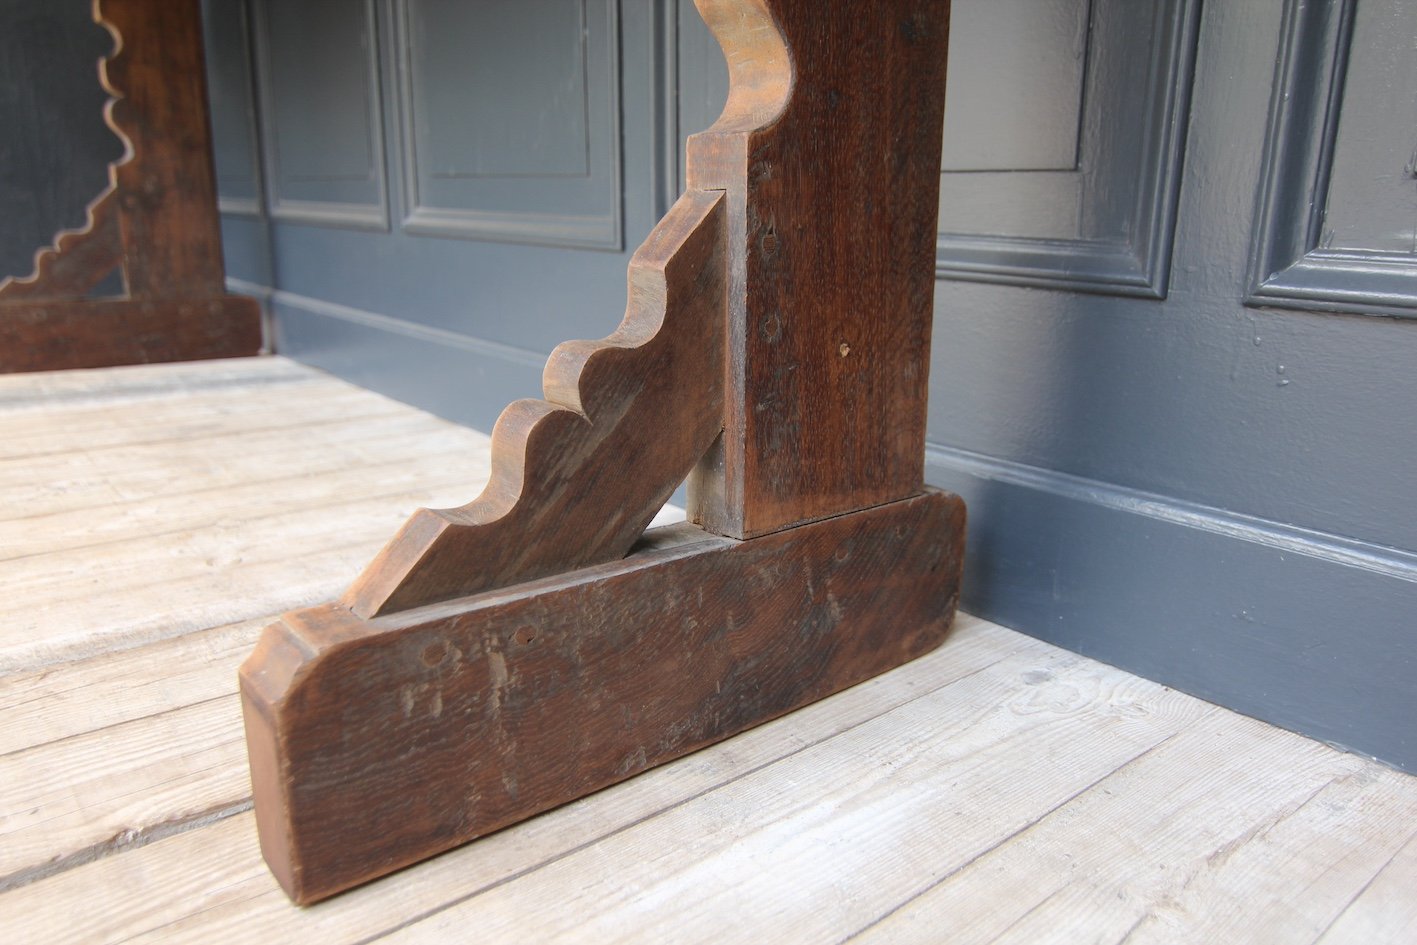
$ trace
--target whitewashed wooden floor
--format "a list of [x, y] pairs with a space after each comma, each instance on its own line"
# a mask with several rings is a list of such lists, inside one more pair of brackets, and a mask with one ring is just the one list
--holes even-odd
[[0, 378], [0, 942], [131, 942], [554, 942], [1388, 942], [1417, 943], [1417, 780], [968, 616], [935, 654], [786, 718], [306, 911], [290, 906], [260, 861], [250, 803], [234, 671], [271, 615], [335, 596], [414, 507], [467, 501], [486, 475], [486, 438], [275, 358]]

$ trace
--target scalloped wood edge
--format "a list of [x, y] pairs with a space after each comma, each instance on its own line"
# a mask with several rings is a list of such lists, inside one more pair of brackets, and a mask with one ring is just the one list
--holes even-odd
[[121, 64], [114, 66], [115, 61], [125, 52], [123, 39], [115, 24], [106, 18], [98, 0], [93, 5], [93, 20], [111, 35], [114, 45], [110, 53], [100, 59], [98, 66], [100, 84], [110, 97], [103, 110], [104, 121], [124, 145], [124, 154], [107, 167], [108, 185], [86, 205], [84, 225], [76, 228], [62, 229], [54, 235], [52, 243], [36, 250], [32, 272], [28, 276], [0, 278], [0, 301], [22, 301], [42, 298], [48, 300], [66, 296], [81, 297], [123, 260], [117, 208], [118, 168], [134, 159], [134, 150], [131, 139], [115, 117], [115, 109], [125, 95], [113, 80], [113, 70], [122, 71]]
[[476, 593], [623, 557], [721, 431], [726, 271], [723, 193], [695, 190], [682, 196], [633, 256], [628, 269], [628, 309], [617, 331], [601, 341], [569, 341], [553, 350], [543, 374], [544, 400], [516, 400], [505, 409], [492, 430], [492, 477], [480, 497], [460, 508], [418, 511], [346, 593], [343, 601], [356, 615], [367, 618]]
[[[40, 250], [32, 279], [9, 283], [0, 295], [0, 374], [258, 355], [264, 346], [262, 316], [257, 300], [227, 293], [211, 156], [199, 0], [91, 0], [93, 19], [115, 39], [111, 53], [99, 60], [100, 81], [111, 97], [103, 109], [106, 122], [124, 143], [124, 157], [107, 165], [110, 187], [89, 206], [85, 231], [59, 233], [51, 250]], [[91, 290], [117, 269], [123, 277], [123, 293], [90, 298]]]

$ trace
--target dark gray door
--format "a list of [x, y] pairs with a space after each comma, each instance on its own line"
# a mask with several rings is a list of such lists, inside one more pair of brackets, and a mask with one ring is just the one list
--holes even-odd
[[[965, 495], [972, 519], [966, 605], [976, 613], [1272, 721], [1417, 769], [1417, 420], [1417, 181], [1417, 10], [1403, 0], [955, 0], [943, 169], [928, 471], [931, 481]], [[712, 122], [727, 90], [722, 58], [687, 0], [247, 0], [209, 0], [217, 138], [231, 273], [270, 294], [281, 351], [484, 428], [509, 398], [536, 394], [541, 360], [560, 339], [605, 335], [620, 318], [626, 257], [679, 189], [681, 137]]]
[[1417, 188], [1412, 164], [1417, 131], [1417, 8], [1403, 0], [1340, 2], [1055, 0], [955, 0], [958, 59], [951, 63], [944, 190], [930, 428], [930, 479], [965, 495], [973, 522], [967, 607], [1003, 623], [1291, 728], [1417, 769], [1417, 321]]

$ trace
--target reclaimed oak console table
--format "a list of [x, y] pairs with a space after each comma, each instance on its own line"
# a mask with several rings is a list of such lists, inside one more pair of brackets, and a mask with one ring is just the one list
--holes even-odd
[[[0, 874], [0, 929], [18, 942], [877, 941], [1410, 942], [1417, 871], [1417, 780], [981, 621], [963, 617], [941, 649], [958, 582], [961, 506], [919, 481], [932, 276], [928, 269], [944, 36], [943, 3], [810, 4], [803, 0], [699, 0], [732, 63], [733, 94], [722, 121], [690, 143], [690, 189], [633, 259], [626, 320], [608, 340], [559, 347], [547, 368], [546, 400], [513, 404], [489, 440], [277, 358], [0, 377]], [[342, 598], [325, 605], [398, 525], [390, 510], [458, 502], [482, 479], [488, 488], [471, 506], [416, 514]], [[690, 475], [692, 524], [641, 532], [681, 476]], [[411, 863], [397, 874], [303, 908], [308, 903]]]

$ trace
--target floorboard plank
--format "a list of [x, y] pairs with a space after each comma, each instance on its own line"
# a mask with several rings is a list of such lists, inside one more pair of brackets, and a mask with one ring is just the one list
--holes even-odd
[[0, 889], [30, 882], [34, 876], [137, 842], [154, 829], [191, 822], [214, 811], [233, 808], [250, 797], [238, 698], [233, 694], [0, 757], [0, 783], [17, 786], [0, 797]]
[[259, 357], [63, 371], [0, 375], [0, 415], [28, 412], [53, 413], [80, 405], [165, 400], [196, 392], [227, 391], [245, 393], [288, 383], [335, 380], [282, 357]]
[[[1154, 906], [1128, 937], [1129, 945], [1165, 945], [1183, 935], [1197, 942], [1253, 941], [1279, 943], [1307, 943], [1315, 940], [1393, 858], [1412, 822], [1417, 786], [1412, 779], [1375, 763], [1342, 756], [1355, 769], [1333, 779], [1299, 807], [1278, 817], [1263, 811], [1260, 830], [1240, 843], [1228, 844], [1195, 865], [1182, 884]], [[1386, 935], [1373, 928], [1360, 935], [1333, 939], [1377, 944], [1417, 941], [1417, 935]], [[1417, 861], [1395, 871], [1403, 875], [1410, 919], [1413, 885], [1417, 878]], [[1251, 799], [1244, 798], [1258, 812], [1264, 809]]]
[[447, 481], [439, 488], [364, 497], [271, 519], [264, 519], [106, 546], [93, 554], [84, 549], [20, 560], [6, 570], [7, 596], [0, 604], [0, 675], [124, 648], [316, 603], [338, 595], [416, 507], [436, 504], [460, 483]]
[[0, 729], [0, 757], [237, 692], [236, 668], [249, 654], [262, 628], [271, 621], [267, 616], [191, 633], [137, 647], [0, 678], [0, 715], [6, 722]]
[[[1365, 762], [1293, 735], [1282, 739], [1262, 723], [1219, 712], [1206, 724], [1194, 726], [1134, 763], [1103, 780], [1062, 808], [888, 915], [851, 942], [935, 942], [934, 931], [944, 921], [961, 929], [952, 939], [961, 943], [1062, 943], [1074, 941], [1071, 931], [1085, 924], [1095, 942], [1118, 942], [1142, 932], [1141, 924], [1164, 915], [1172, 920], [1160, 941], [1236, 941], [1235, 937], [1196, 937], [1196, 921], [1174, 909], [1175, 900], [1222, 871], [1237, 880], [1231, 865], [1254, 839], [1308, 809], [1325, 788], [1362, 770]], [[1217, 899], [1196, 906], [1208, 912], [1221, 904]]]
[[215, 523], [247, 522], [314, 509], [361, 496], [414, 492], [430, 484], [427, 466], [435, 464], [451, 470], [449, 497], [475, 495], [486, 481], [485, 447], [470, 447], [463, 438], [434, 432], [396, 433], [380, 439], [390, 458], [376, 460], [345, 449], [330, 449], [294, 468], [272, 463], [266, 472], [212, 485], [204, 478], [189, 477], [159, 497], [143, 497], [96, 506], [37, 513], [0, 522], [0, 563], [62, 552], [83, 550], [87, 555], [100, 546], [204, 529]]
[[[398, 415], [408, 422], [408, 411], [396, 403], [354, 388], [312, 381], [293, 382], [233, 397], [230, 390], [219, 390], [136, 405], [99, 402], [63, 411], [44, 410], [20, 415], [0, 413], [7, 439], [0, 443], [0, 460], [13, 469], [21, 459], [38, 462], [73, 453], [88, 453], [108, 449], [178, 442], [194, 438], [227, 435], [233, 430], [272, 430], [324, 421], [339, 421], [354, 413], [372, 416]], [[288, 409], [291, 402], [301, 402], [301, 410], [293, 413]]]
[[[1417, 940], [1417, 867], [1417, 829], [1413, 829], [1402, 847], [1358, 893], [1335, 920], [1317, 939], [1318, 945], [1337, 945], [1351, 943], [1366, 945], [1410, 945]], [[1410, 807], [1405, 822], [1408, 827], [1413, 823]]]
[[280, 469], [298, 469], [308, 456], [312, 459], [327, 450], [337, 450], [363, 458], [378, 455], [378, 437], [403, 432], [409, 424], [407, 418], [377, 407], [336, 412], [302, 411], [285, 425], [264, 429], [235, 428], [205, 436], [91, 450], [81, 449], [37, 458], [19, 457], [0, 461], [0, 492], [8, 518], [83, 508], [100, 511], [103, 503], [147, 499], [157, 501], [170, 492], [181, 492], [193, 480], [203, 488], [239, 484]]

